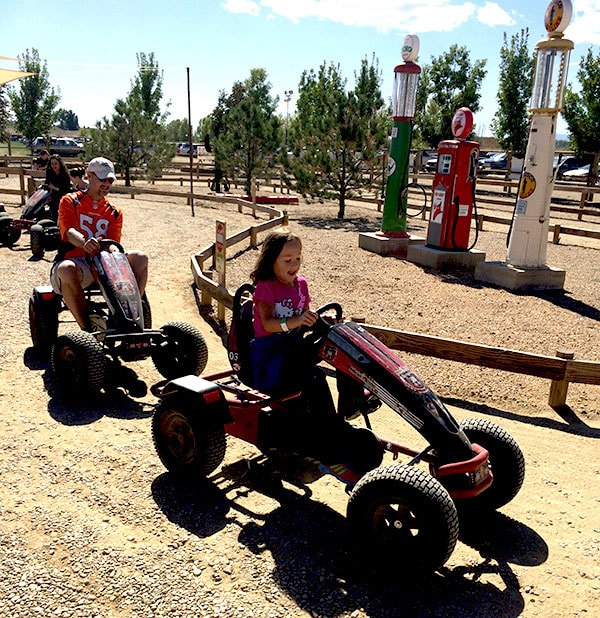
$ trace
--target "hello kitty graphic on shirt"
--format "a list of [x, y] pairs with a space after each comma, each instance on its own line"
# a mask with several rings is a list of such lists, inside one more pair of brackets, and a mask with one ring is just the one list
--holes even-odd
[[301, 308], [297, 308], [295, 312], [294, 309], [293, 302], [291, 298], [288, 298], [274, 304], [274, 315], [280, 318], [290, 318], [294, 316], [302, 313]]

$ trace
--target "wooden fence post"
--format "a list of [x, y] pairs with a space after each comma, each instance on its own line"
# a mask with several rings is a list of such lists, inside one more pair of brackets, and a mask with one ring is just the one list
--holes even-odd
[[20, 191], [21, 205], [24, 205], [26, 203], [27, 197], [25, 186], [25, 181], [24, 172], [23, 168], [20, 168], [19, 173], [19, 177]]
[[[550, 390], [548, 403], [553, 408], [559, 408], [566, 405], [566, 400], [569, 383], [567, 380], [552, 380]], [[567, 350], [562, 350], [560, 349], [556, 351], [556, 357], [571, 361], [574, 357], [574, 352]]]
[[560, 224], [555, 224], [553, 230], [553, 244], [559, 244], [560, 238], [560, 234], [561, 228]]

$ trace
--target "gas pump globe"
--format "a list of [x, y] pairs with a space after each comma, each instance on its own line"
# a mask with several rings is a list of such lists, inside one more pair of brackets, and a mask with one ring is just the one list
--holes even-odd
[[403, 41], [402, 54], [403, 62], [394, 68], [394, 86], [392, 98], [393, 104], [393, 126], [391, 138], [390, 155], [388, 159], [386, 195], [383, 210], [381, 235], [404, 238], [409, 236], [406, 231], [407, 194], [405, 190], [408, 184], [408, 178], [410, 149], [412, 138], [412, 121], [415, 115], [417, 90], [421, 69], [414, 61], [418, 55], [419, 47], [419, 38], [415, 35], [407, 35]]
[[525, 157], [524, 167], [520, 182], [508, 247], [507, 262], [512, 265], [530, 268], [543, 268], [546, 264], [546, 253], [548, 241], [550, 202], [554, 182], [553, 169], [557, 115], [562, 108], [570, 53], [574, 46], [572, 41], [563, 38], [563, 32], [570, 22], [572, 11], [571, 0], [553, 0], [548, 6], [545, 16], [545, 25], [549, 38], [536, 43], [536, 66], [535, 79], [530, 106], [531, 116], [530, 132]]
[[[392, 94], [393, 112], [394, 121], [399, 120], [409, 121], [414, 119], [416, 107], [416, 100], [418, 83], [421, 71], [420, 67], [411, 60], [398, 64], [394, 69], [394, 89]], [[407, 59], [413, 56], [416, 56], [414, 46], [410, 55], [406, 54]], [[406, 44], [403, 48], [403, 59], [405, 55], [404, 51]]]

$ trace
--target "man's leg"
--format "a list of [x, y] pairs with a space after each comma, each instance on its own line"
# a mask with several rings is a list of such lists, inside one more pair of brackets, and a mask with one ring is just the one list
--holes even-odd
[[129, 262], [136, 279], [140, 293], [140, 295], [143, 295], [146, 286], [148, 274], [148, 257], [142, 251], [133, 250], [126, 253]]
[[56, 276], [59, 282], [60, 292], [68, 309], [70, 310], [81, 329], [87, 330], [89, 326], [86, 310], [86, 302], [84, 293], [80, 278], [80, 272], [75, 263], [69, 260], [65, 260], [56, 267]]

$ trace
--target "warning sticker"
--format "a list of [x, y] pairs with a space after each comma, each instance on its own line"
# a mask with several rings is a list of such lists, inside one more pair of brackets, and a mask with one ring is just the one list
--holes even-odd
[[534, 176], [529, 172], [524, 172], [521, 179], [519, 190], [519, 198], [525, 199], [531, 196], [534, 192], [536, 188], [536, 180]]

